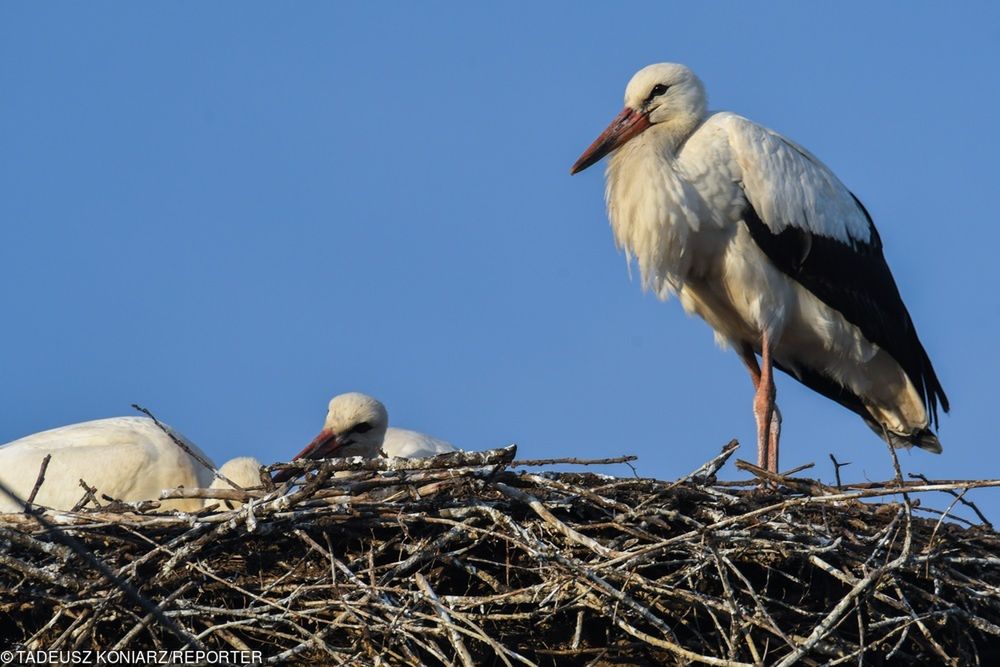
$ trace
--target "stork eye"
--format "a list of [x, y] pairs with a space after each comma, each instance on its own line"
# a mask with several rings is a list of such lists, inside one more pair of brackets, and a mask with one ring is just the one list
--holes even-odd
[[362, 422], [349, 429], [353, 432], [358, 433], [365, 433], [371, 430], [373, 427], [370, 423], [366, 422]]
[[669, 86], [664, 84], [656, 84], [652, 89], [648, 97], [647, 98], [647, 102], [651, 101], [654, 98], [663, 94], [668, 90]]

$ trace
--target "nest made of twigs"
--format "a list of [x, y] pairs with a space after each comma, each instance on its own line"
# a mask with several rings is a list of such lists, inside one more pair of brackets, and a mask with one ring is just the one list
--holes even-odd
[[[1000, 536], [988, 525], [969, 525], [921, 512], [912, 498], [920, 492], [994, 486], [999, 482], [912, 482], [830, 487], [809, 479], [771, 475], [742, 463], [755, 477], [743, 482], [718, 482], [714, 475], [736, 448], [733, 442], [714, 460], [677, 482], [589, 474], [511, 471], [514, 448], [417, 460], [349, 460], [291, 464], [312, 469], [303, 483], [250, 490], [179, 490], [174, 493], [249, 502], [237, 509], [193, 515], [156, 513], [122, 505], [89, 512], [0, 517], [0, 636], [25, 649], [197, 648], [260, 651], [265, 661], [335, 664], [594, 665], [711, 664], [996, 664], [1000, 651]], [[862, 501], [873, 498], [893, 499], [885, 505]]]

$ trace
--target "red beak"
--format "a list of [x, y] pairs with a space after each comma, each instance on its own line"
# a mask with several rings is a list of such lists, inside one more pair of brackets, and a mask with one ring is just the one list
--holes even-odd
[[[320, 459], [327, 458], [338, 449], [342, 446], [338, 434], [331, 429], [324, 429], [300, 452], [293, 459]], [[276, 483], [281, 483], [291, 478], [293, 474], [291, 471], [286, 470], [278, 472], [274, 475], [273, 480]]]
[[645, 130], [651, 125], [647, 114], [638, 112], [630, 108], [626, 107], [612, 122], [604, 132], [593, 142], [573, 165], [570, 174], [575, 174], [593, 165], [605, 156]]
[[340, 447], [342, 443], [339, 440], [338, 434], [331, 429], [323, 429], [305, 448], [294, 457], [294, 459], [320, 459], [327, 458]]

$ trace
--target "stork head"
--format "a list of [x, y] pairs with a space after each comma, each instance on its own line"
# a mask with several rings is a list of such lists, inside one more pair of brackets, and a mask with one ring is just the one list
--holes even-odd
[[[218, 470], [223, 476], [243, 489], [248, 489], [261, 486], [261, 463], [258, 459], [251, 457], [239, 457], [229, 460]], [[234, 509], [241, 506], [241, 502], [233, 500], [225, 500], [221, 501], [206, 499], [206, 506], [216, 504], [219, 509], [223, 508]], [[210, 488], [215, 489], [229, 489], [233, 488], [228, 481], [218, 477], [212, 481]]]
[[382, 403], [375, 399], [362, 393], [353, 392], [336, 396], [330, 401], [323, 429], [310, 444], [305, 447], [295, 458], [321, 459], [333, 456], [343, 457], [358, 456], [373, 458], [379, 454], [388, 424], [387, 410]]
[[627, 85], [625, 95], [625, 108], [583, 154], [571, 168], [571, 175], [580, 172], [640, 134], [654, 127], [678, 138], [678, 143], [687, 137], [706, 114], [707, 100], [703, 85], [696, 75], [686, 66], [672, 63], [660, 63], [647, 66], [636, 73]]
[[[262, 484], [260, 473], [262, 463], [254, 457], [237, 457], [229, 460], [219, 468], [219, 472], [225, 477], [244, 489], [258, 487]], [[226, 480], [216, 477], [209, 488], [215, 489], [228, 489], [233, 488]]]

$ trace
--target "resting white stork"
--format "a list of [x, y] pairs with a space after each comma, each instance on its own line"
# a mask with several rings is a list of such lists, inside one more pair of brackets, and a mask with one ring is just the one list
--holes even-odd
[[[168, 435], [150, 419], [143, 417], [118, 417], [73, 424], [33, 434], [0, 446], [0, 480], [23, 500], [29, 495], [37, 478], [42, 460], [48, 454], [52, 455], [42, 484], [35, 499], [35, 504], [60, 510], [70, 510], [84, 495], [79, 479], [96, 488], [98, 498], [102, 494], [125, 501], [158, 499], [162, 490], [175, 487], [204, 488], [213, 483], [214, 474], [170, 439]], [[195, 512], [203, 506], [202, 499], [175, 499], [163, 501], [161, 508]], [[18, 512], [24, 508], [5, 494], [0, 494], [0, 512]], [[212, 462], [200, 449], [182, 435], [172, 430], [174, 435], [207, 461]]]
[[871, 428], [893, 446], [917, 446], [939, 454], [942, 448], [935, 434], [938, 404], [947, 412], [949, 403], [916, 331], [883, 256], [881, 240], [866, 209], [826, 166], [800, 146], [761, 125], [729, 112], [709, 113], [703, 83], [684, 65], [666, 63], [650, 65], [634, 75], [625, 91], [625, 109], [571, 167], [574, 175], [613, 152], [607, 171], [606, 200], [616, 244], [638, 263], [643, 285], [665, 298], [674, 292], [687, 312], [699, 315], [715, 330], [718, 343], [734, 346], [748, 368], [756, 389], [754, 408], [757, 425], [759, 466], [777, 472], [780, 416], [776, 409], [772, 365], [861, 416]]
[[[353, 392], [336, 396], [330, 401], [323, 429], [294, 459], [321, 459], [333, 456], [344, 457], [360, 456], [372, 459], [382, 453], [389, 457], [421, 458], [458, 450], [454, 446], [444, 441], [413, 431], [388, 427], [388, 415], [385, 406], [375, 398], [361, 393]], [[292, 476], [292, 472], [282, 471], [274, 475], [275, 482], [284, 482]]]

